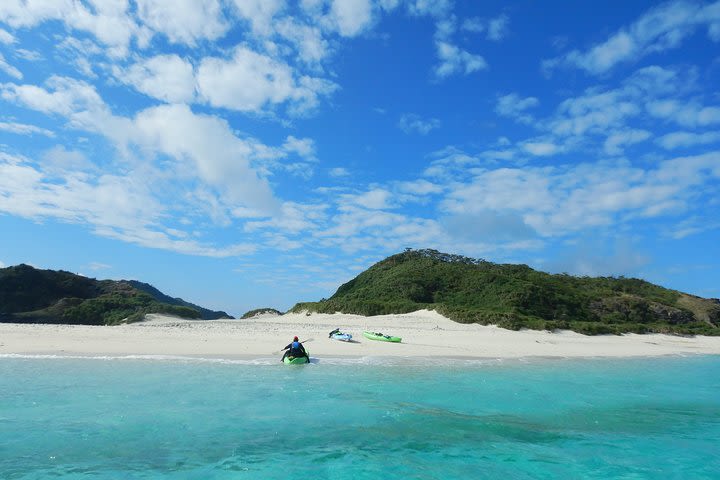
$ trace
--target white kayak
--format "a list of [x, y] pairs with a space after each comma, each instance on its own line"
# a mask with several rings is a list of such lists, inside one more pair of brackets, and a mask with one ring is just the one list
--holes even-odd
[[352, 335], [348, 333], [344, 333], [336, 329], [329, 334], [329, 338], [336, 340], [348, 342], [352, 339]]

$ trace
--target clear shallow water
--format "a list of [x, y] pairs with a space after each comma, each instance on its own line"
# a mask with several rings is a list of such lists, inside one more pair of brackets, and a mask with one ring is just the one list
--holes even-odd
[[450, 362], [428, 366], [367, 364], [363, 361], [327, 361], [305, 366], [172, 360], [0, 358], [0, 479], [272, 479], [276, 478], [339, 479], [566, 478], [685, 479], [720, 478], [720, 356], [618, 360], [540, 360], [504, 362]]

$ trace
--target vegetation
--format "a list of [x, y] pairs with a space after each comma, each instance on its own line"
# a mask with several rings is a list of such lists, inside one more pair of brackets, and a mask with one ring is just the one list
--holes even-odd
[[249, 311], [242, 315], [241, 319], [246, 319], [261, 315], [267, 315], [265, 314], [276, 315], [282, 315], [282, 312], [272, 308], [259, 308], [261, 309], [256, 309]]
[[[111, 325], [142, 320], [148, 313], [162, 313], [190, 319], [200, 319], [209, 312], [217, 314], [214, 318], [232, 318], [223, 312], [212, 312], [179, 299], [173, 299], [163, 294], [152, 286], [138, 282], [104, 280], [100, 281], [63, 271], [41, 270], [25, 265], [0, 269], [0, 322]], [[138, 283], [146, 288], [137, 288]]]
[[339, 312], [369, 315], [412, 312], [421, 309], [432, 309], [458, 322], [492, 324], [515, 330], [523, 328], [543, 330], [568, 329], [585, 334], [656, 333], [720, 335], [720, 301], [700, 298], [664, 288], [639, 279], [619, 277], [577, 277], [564, 274], [554, 275], [537, 271], [525, 265], [496, 264], [482, 260], [442, 253], [435, 250], [407, 250], [376, 264], [339, 288], [331, 298], [317, 302], [299, 303], [293, 307], [292, 312], [309, 311], [327, 313]]

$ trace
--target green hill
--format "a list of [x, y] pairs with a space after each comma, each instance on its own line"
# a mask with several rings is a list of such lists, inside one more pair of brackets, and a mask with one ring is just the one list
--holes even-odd
[[381, 261], [340, 287], [332, 297], [318, 302], [297, 303], [291, 311], [297, 312], [305, 310], [323, 313], [341, 312], [368, 315], [412, 312], [421, 309], [432, 309], [458, 322], [467, 323], [494, 324], [507, 329], [568, 329], [587, 334], [616, 334], [629, 332], [720, 335], [720, 300], [704, 299], [661, 287], [639, 279], [619, 277], [577, 277], [564, 274], [554, 275], [537, 271], [525, 265], [498, 264], [456, 255], [445, 254], [434, 250], [407, 250]]
[[163, 293], [151, 285], [149, 284], [133, 280], [131, 280], [126, 283], [139, 290], [149, 294], [156, 300], [160, 302], [172, 305], [183, 306], [196, 310], [200, 313], [200, 318], [204, 320], [217, 319], [232, 319], [233, 317], [223, 311], [213, 311], [191, 303], [186, 301], [181, 298], [171, 297]]
[[148, 284], [132, 281], [97, 280], [63, 271], [42, 270], [26, 265], [20, 265], [0, 269], [0, 322], [74, 324], [108, 325], [141, 320], [147, 313], [164, 313], [190, 319], [211, 318], [232, 318], [224, 312], [214, 312], [178, 299], [172, 299]]

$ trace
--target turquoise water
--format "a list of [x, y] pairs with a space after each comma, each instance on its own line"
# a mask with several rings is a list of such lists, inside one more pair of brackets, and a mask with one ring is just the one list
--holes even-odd
[[720, 357], [681, 357], [628, 360], [538, 360], [502, 362], [449, 362], [427, 366], [398, 363], [386, 364], [355, 360], [323, 360], [307, 366], [286, 366], [272, 362], [259, 363], [185, 360], [20, 358], [0, 357], [0, 479], [29, 479], [405, 479], [497, 478], [501, 479], [720, 478]]

